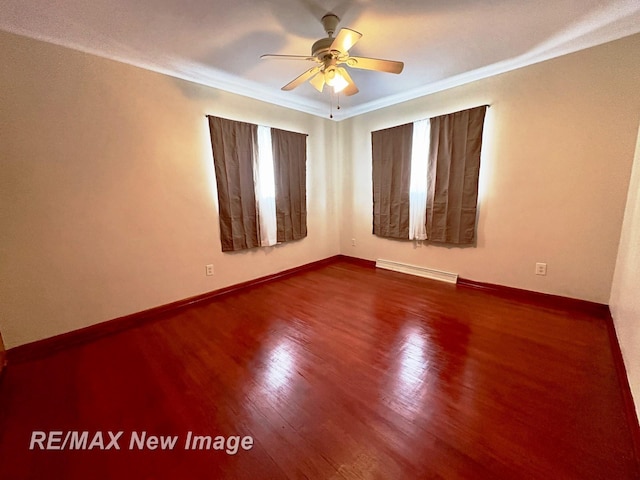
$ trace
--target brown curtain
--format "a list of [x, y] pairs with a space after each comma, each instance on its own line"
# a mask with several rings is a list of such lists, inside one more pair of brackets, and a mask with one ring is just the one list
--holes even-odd
[[306, 185], [306, 135], [272, 128], [271, 130], [274, 166], [274, 170], [276, 197], [277, 241], [282, 242], [304, 238], [307, 234]]
[[383, 237], [402, 239], [408, 239], [409, 233], [409, 196], [413, 123], [372, 132], [373, 201], [373, 234]]
[[486, 105], [467, 110], [437, 117], [431, 118], [427, 205], [427, 236], [429, 241], [463, 245], [473, 244], [475, 239], [479, 169], [483, 127]]
[[232, 251], [246, 249], [260, 246], [258, 231], [256, 203], [254, 189], [253, 160], [257, 153], [257, 125], [209, 116], [209, 121], [219, 202], [219, 216], [222, 251]]

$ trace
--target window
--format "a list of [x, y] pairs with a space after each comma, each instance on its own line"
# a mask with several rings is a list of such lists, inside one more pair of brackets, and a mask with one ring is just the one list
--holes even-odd
[[475, 108], [383, 130], [372, 132], [373, 188], [374, 211], [373, 234], [384, 237], [422, 240], [458, 245], [469, 245], [475, 243], [478, 184], [483, 127], [486, 105]]
[[429, 151], [430, 119], [417, 121], [413, 123], [410, 179], [409, 218], [409, 240], [427, 240], [426, 227], [427, 189], [428, 188], [427, 175], [427, 152]]
[[209, 121], [218, 195], [221, 244], [223, 251], [233, 251], [269, 245], [303, 238], [307, 235], [306, 220], [306, 135], [210, 116]]
[[256, 163], [254, 170], [256, 177], [255, 183], [258, 211], [260, 238], [260, 246], [271, 246], [277, 244], [277, 222], [275, 200], [275, 186], [272, 143], [271, 138], [271, 129], [264, 126], [257, 126], [258, 146], [258, 154], [255, 159]]

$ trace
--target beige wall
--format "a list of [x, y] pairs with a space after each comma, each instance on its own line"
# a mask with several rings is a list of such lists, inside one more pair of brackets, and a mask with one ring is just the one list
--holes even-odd
[[[638, 127], [640, 35], [340, 122], [334, 122], [21, 37], [0, 33], [0, 160], [0, 262], [0, 329], [9, 348], [341, 253], [369, 259], [381, 258], [457, 272], [466, 278], [608, 303]], [[370, 131], [485, 103], [493, 105], [488, 111], [481, 174], [479, 239], [477, 248], [453, 249], [377, 239], [371, 233], [371, 180]], [[205, 113], [309, 133], [308, 180], [309, 237], [298, 243], [234, 254], [220, 253], [215, 185]], [[533, 273], [535, 261], [548, 262], [548, 276], [539, 278]], [[206, 278], [203, 265], [214, 263], [216, 275]]]
[[610, 302], [610, 306], [626, 368], [629, 382], [636, 406], [636, 414], [640, 419], [640, 131], [639, 129], [634, 162], [628, 193], [627, 202], [614, 277]]
[[[368, 259], [386, 259], [458, 273], [465, 278], [604, 303], [608, 302], [636, 138], [640, 108], [640, 35], [621, 40], [360, 116], [342, 122], [342, 162], [345, 166], [341, 252]], [[486, 119], [480, 183], [478, 248], [415, 247], [412, 243], [381, 239], [371, 235], [371, 131], [483, 104], [490, 104]], [[536, 261], [548, 263], [548, 275], [544, 277], [533, 274]], [[357, 246], [350, 245], [355, 237]]]
[[[44, 43], [0, 32], [0, 122], [1, 288], [0, 327], [8, 348], [132, 313], [331, 256], [339, 253], [336, 176], [336, 125], [330, 121]], [[293, 244], [235, 254], [221, 254], [212, 155], [205, 113], [308, 133], [308, 238]], [[214, 263], [215, 276], [205, 277], [205, 264]]]

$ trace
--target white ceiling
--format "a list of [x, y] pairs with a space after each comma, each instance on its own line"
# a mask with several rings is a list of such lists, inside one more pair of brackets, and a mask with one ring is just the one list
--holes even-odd
[[403, 61], [406, 69], [399, 75], [351, 69], [350, 73], [361, 91], [357, 95], [342, 99], [338, 120], [437, 91], [640, 32], [640, 0], [346, 0], [234, 0], [0, 0], [0, 29], [62, 45], [225, 90], [326, 117], [329, 109], [328, 88], [322, 95], [306, 83], [289, 93], [279, 89], [312, 65], [303, 61], [259, 60], [262, 53], [309, 55], [313, 41], [326, 36], [319, 19], [329, 11], [342, 18], [339, 27], [348, 27], [363, 33], [363, 38], [351, 49], [350, 54]]

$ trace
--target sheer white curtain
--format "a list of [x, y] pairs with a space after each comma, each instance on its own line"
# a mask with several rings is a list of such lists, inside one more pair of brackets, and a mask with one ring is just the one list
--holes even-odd
[[410, 180], [409, 232], [409, 239], [414, 240], [427, 240], [426, 227], [427, 185], [428, 158], [429, 152], [430, 126], [430, 120], [427, 119], [414, 122], [413, 127]]
[[277, 227], [275, 197], [275, 184], [271, 132], [271, 128], [264, 126], [258, 125], [257, 129], [258, 145], [258, 154], [254, 164], [255, 187], [256, 200], [258, 205], [259, 225], [260, 246], [271, 246], [277, 244]]

